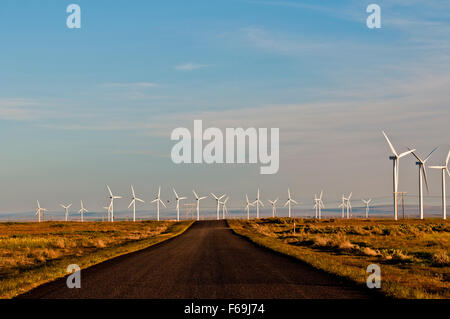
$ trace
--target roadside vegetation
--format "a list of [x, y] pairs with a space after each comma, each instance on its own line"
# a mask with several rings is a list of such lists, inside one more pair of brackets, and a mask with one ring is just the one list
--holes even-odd
[[330, 219], [321, 220], [280, 218], [269, 218], [256, 220], [229, 220], [228, 223], [234, 232], [249, 239], [257, 244], [301, 260], [317, 268], [365, 285], [367, 277], [366, 269], [369, 264], [378, 264], [381, 269], [381, 290], [385, 295], [396, 298], [450, 298], [450, 222], [438, 219], [414, 220], [352, 220]]
[[185, 231], [193, 223], [189, 221], [176, 222], [170, 221], [144, 221], [142, 222], [119, 222], [111, 223], [89, 222], [82, 223], [78, 222], [6, 223], [0, 223], [0, 298], [10, 298], [27, 291], [44, 283], [66, 275], [67, 266], [71, 264], [78, 264], [82, 269], [115, 257], [151, 246], [178, 235]]

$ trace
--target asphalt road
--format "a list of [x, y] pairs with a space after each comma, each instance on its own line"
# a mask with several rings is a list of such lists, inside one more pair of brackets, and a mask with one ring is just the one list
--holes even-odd
[[370, 298], [374, 296], [368, 290], [357, 287], [288, 257], [277, 254], [256, 245], [232, 233], [224, 221], [204, 221], [196, 223], [182, 235], [156, 246], [110, 260], [81, 271], [81, 289], [67, 289], [65, 278], [43, 285], [19, 297], [22, 298], [148, 298], [155, 299], [202, 298], [206, 299], [215, 298], [275, 299], [282, 298]]

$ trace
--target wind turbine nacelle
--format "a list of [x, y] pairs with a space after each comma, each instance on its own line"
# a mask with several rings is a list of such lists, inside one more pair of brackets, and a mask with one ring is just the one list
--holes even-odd
[[421, 165], [423, 163], [419, 162], [416, 162], [416, 165]]
[[390, 156], [389, 158], [390, 160], [394, 160], [397, 158], [394, 156]]

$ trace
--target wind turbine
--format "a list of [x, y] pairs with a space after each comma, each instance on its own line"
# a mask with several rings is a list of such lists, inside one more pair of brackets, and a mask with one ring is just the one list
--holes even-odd
[[223, 219], [225, 219], [225, 216], [228, 215], [228, 212], [226, 204], [229, 198], [228, 196], [223, 202], [220, 203], [222, 203], [222, 207]]
[[160, 203], [163, 204], [164, 207], [166, 207], [166, 206], [162, 200], [161, 201], [160, 195], [161, 189], [161, 185], [160, 187], [159, 185], [158, 194], [155, 200], [152, 201], [152, 203], [156, 202], [157, 204], [157, 221], [161, 220], [160, 219], [159, 217]]
[[399, 165], [399, 159], [415, 151], [415, 149], [404, 152], [400, 154], [397, 154], [392, 144], [384, 131], [382, 132], [387, 141], [392, 152], [394, 156], [390, 156], [389, 159], [394, 161], [393, 162], [393, 190], [394, 212], [394, 219], [397, 220], [398, 218], [397, 195], [398, 189]]
[[253, 205], [256, 204], [257, 218], [259, 218], [259, 205], [260, 203], [263, 207], [264, 206], [263, 202], [260, 199], [260, 191], [258, 187], [257, 196], [256, 200], [252, 203]]
[[111, 205], [107, 206], [102, 207], [106, 210], [107, 210], [107, 220], [110, 221], [110, 217]]
[[288, 190], [288, 199], [284, 206], [285, 208], [287, 204], [288, 206], [288, 217], [291, 217], [291, 202], [296, 203], [294, 204], [298, 204], [298, 202], [297, 202], [291, 198], [291, 195], [289, 187]]
[[372, 200], [373, 199], [370, 199], [366, 200], [362, 199], [363, 202], [366, 206], [366, 219], [368, 218], [369, 214], [369, 206]]
[[340, 205], [337, 207], [340, 207], [342, 210], [342, 217], [344, 220], [345, 216], [345, 213], [344, 213], [346, 205], [345, 200], [346, 200], [345, 198], [345, 194], [343, 194], [342, 197], [342, 201]]
[[84, 206], [82, 200], [80, 201], [81, 203], [81, 210], [80, 208], [79, 212], [81, 215], [81, 222], [85, 221], [83, 220], [83, 216], [84, 212], [88, 212], [88, 210], [84, 208]]
[[221, 219], [220, 218], [219, 212], [220, 210], [220, 200], [225, 196], [226, 196], [225, 194], [219, 197], [218, 198], [215, 194], [211, 193], [211, 194], [215, 199], [217, 203], [217, 220]]
[[316, 219], [318, 215], [318, 218], [321, 219], [321, 209], [325, 207], [324, 206], [322, 199], [323, 193], [323, 189], [320, 194], [319, 199], [315, 193], [315, 203], [314, 207], [316, 211]]
[[349, 211], [353, 209], [352, 208], [350, 200], [352, 196], [352, 192], [351, 192], [348, 197], [349, 198], [345, 198], [344, 196], [345, 202], [346, 200], [346, 205], [347, 219], [351, 218], [350, 217]]
[[272, 217], [275, 217], [276, 211], [276, 204], [279, 198], [276, 198], [274, 201], [270, 200], [267, 201], [272, 205]]
[[414, 152], [412, 152], [413, 156], [419, 161], [415, 164], [419, 166], [419, 209], [420, 219], [424, 219], [423, 200], [423, 187], [422, 176], [425, 181], [426, 188], [428, 193], [429, 189], [427, 180], [426, 169], [426, 168], [425, 164], [428, 160], [432, 154], [437, 148], [437, 147], [431, 151], [427, 157], [423, 160]]
[[448, 168], [448, 165], [450, 157], [450, 149], [449, 151], [446, 160], [445, 165], [441, 166], [429, 166], [429, 168], [436, 169], [440, 169], [442, 173], [442, 216], [445, 221], [446, 218], [446, 197], [445, 178], [445, 171], [447, 171], [447, 173], [450, 177], [450, 172]]
[[144, 203], [144, 201], [143, 200], [136, 197], [135, 192], [132, 184], [131, 186], [132, 196], [132, 200], [128, 207], [129, 209], [133, 204], [133, 222], [137, 221], [136, 220], [136, 201], [138, 201]]
[[180, 207], [179, 205], [181, 200], [188, 198], [186, 197], [179, 197], [174, 188], [173, 187], [173, 192], [174, 192], [177, 203], [176, 205], [177, 213], [177, 221], [181, 220], [180, 219], [180, 213], [179, 209]]
[[246, 193], [246, 206], [245, 208], [247, 212], [247, 216], [248, 220], [250, 219], [250, 215], [249, 208], [250, 206], [254, 206], [254, 204], [249, 201], [248, 196]]
[[111, 199], [110, 208], [111, 206], [110, 212], [111, 218], [110, 218], [112, 223], [114, 220], [114, 199], [119, 199], [123, 197], [114, 195], [113, 194], [111, 190], [107, 184], [107, 188], [108, 190], [110, 195], [109, 198]]
[[41, 212], [45, 212], [48, 210], [44, 208], [42, 208], [41, 209], [40, 204], [38, 200], [37, 201], [37, 206], [38, 206], [36, 210], [36, 214], [38, 217], [38, 222], [41, 222]]
[[207, 196], [201, 197], [199, 197], [195, 191], [196, 190], [193, 190], [193, 194], [195, 195], [197, 205], [196, 210], [197, 208], [197, 220], [200, 220], [199, 216], [200, 206], [199, 208], [200, 200], [206, 199], [204, 198], [207, 198]]
[[68, 219], [68, 214], [69, 216], [68, 210], [72, 205], [72, 203], [71, 203], [66, 206], [62, 204], [59, 205], [65, 209], [65, 220], [67, 223]]

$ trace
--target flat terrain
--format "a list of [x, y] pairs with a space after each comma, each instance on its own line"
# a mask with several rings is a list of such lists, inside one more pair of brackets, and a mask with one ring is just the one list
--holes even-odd
[[261, 245], [301, 260], [315, 267], [359, 283], [364, 284], [367, 278], [366, 267], [371, 264], [379, 264], [381, 271], [381, 290], [385, 295], [398, 298], [450, 298], [450, 222], [435, 218], [422, 220], [414, 219], [396, 221], [388, 219], [375, 220], [371, 219], [325, 219], [319, 220], [294, 218], [268, 218], [256, 220], [230, 220], [229, 225], [238, 233]]
[[28, 298], [209, 298], [366, 298], [374, 296], [365, 288], [357, 287], [313, 268], [292, 258], [274, 253], [266, 248], [261, 248], [233, 233], [224, 221], [204, 221], [197, 222], [181, 235], [158, 245], [112, 259], [81, 271], [81, 289], [68, 289], [64, 278], [41, 286], [19, 297]]
[[148, 247], [177, 235], [189, 227], [190, 221], [177, 222], [165, 221], [160, 222], [152, 221], [143, 221], [141, 222], [117, 222], [113, 223], [99, 222], [53, 222], [31, 223], [0, 223], [0, 298], [9, 298], [26, 291], [41, 284], [66, 275], [66, 267], [70, 264], [78, 264], [82, 269], [111, 258]]

